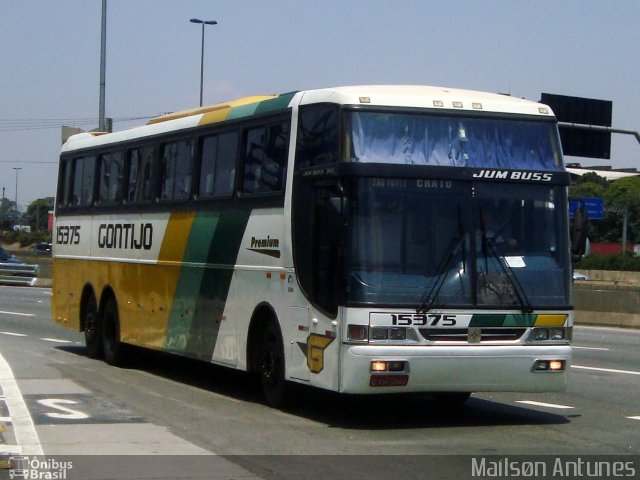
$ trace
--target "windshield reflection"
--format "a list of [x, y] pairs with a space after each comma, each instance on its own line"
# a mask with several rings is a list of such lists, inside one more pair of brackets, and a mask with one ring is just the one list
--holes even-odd
[[566, 216], [555, 207], [561, 205], [564, 189], [547, 185], [487, 184], [448, 180], [428, 182], [412, 179], [383, 179], [368, 178], [356, 180], [350, 207], [348, 254], [348, 303], [355, 304], [401, 305], [426, 310], [434, 307], [471, 306], [504, 307], [526, 310], [569, 304], [568, 253], [557, 246], [565, 244]]
[[561, 171], [561, 158], [555, 125], [547, 122], [524, 120], [468, 117], [410, 113], [388, 113], [361, 111], [348, 114], [351, 135], [349, 161], [368, 163], [383, 163], [492, 168], [516, 168], [530, 170]]

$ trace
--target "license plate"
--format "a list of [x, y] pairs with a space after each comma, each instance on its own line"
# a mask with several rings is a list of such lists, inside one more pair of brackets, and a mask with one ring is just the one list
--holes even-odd
[[406, 386], [408, 382], [409, 376], [407, 375], [372, 375], [370, 379], [370, 387], [385, 387]]

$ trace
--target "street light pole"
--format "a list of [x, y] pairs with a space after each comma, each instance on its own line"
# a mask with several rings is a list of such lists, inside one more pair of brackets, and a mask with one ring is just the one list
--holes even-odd
[[106, 132], [107, 128], [105, 116], [105, 101], [106, 79], [106, 26], [107, 4], [107, 0], [102, 0], [101, 32], [100, 68], [100, 81], [99, 104], [99, 132]]
[[216, 25], [218, 21], [210, 20], [202, 20], [195, 18], [190, 19], [191, 23], [202, 24], [201, 45], [201, 54], [200, 89], [200, 108], [203, 104], [203, 78], [204, 56], [204, 43], [205, 25]]
[[16, 173], [16, 177], [15, 196], [15, 207], [17, 213], [18, 211], [18, 175], [19, 171], [23, 168], [19, 167], [13, 167]]

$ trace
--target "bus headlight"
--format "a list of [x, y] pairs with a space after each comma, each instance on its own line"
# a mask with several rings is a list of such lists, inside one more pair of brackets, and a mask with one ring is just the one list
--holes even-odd
[[387, 340], [389, 337], [389, 331], [387, 328], [377, 327], [372, 327], [371, 330], [370, 339], [373, 340]]
[[404, 328], [391, 328], [389, 331], [389, 338], [392, 340], [405, 340], [406, 338], [406, 334], [407, 330]]
[[372, 327], [370, 330], [370, 340], [373, 341], [389, 340], [392, 341], [403, 341], [407, 339], [407, 328], [391, 327]]
[[533, 343], [540, 342], [565, 342], [571, 340], [571, 327], [565, 327], [543, 328], [537, 327], [532, 329], [531, 333], [529, 335], [529, 341]]

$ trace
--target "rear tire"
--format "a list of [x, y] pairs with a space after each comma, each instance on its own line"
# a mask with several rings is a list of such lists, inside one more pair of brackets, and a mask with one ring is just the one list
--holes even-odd
[[107, 363], [114, 366], [121, 365], [124, 359], [124, 355], [123, 351], [124, 347], [120, 340], [120, 326], [117, 302], [112, 296], [106, 302], [102, 311], [101, 319], [102, 329], [102, 345], [104, 353], [104, 358]]
[[282, 338], [279, 328], [274, 322], [270, 322], [264, 330], [261, 345], [260, 368], [260, 374], [262, 390], [267, 404], [272, 407], [281, 407], [286, 403], [287, 397], [287, 383], [285, 379], [285, 362]]
[[87, 356], [94, 359], [99, 359], [103, 357], [104, 353], [102, 339], [102, 331], [100, 317], [98, 312], [96, 300], [93, 294], [90, 294], [83, 307], [82, 317], [83, 321], [85, 342], [86, 346]]

